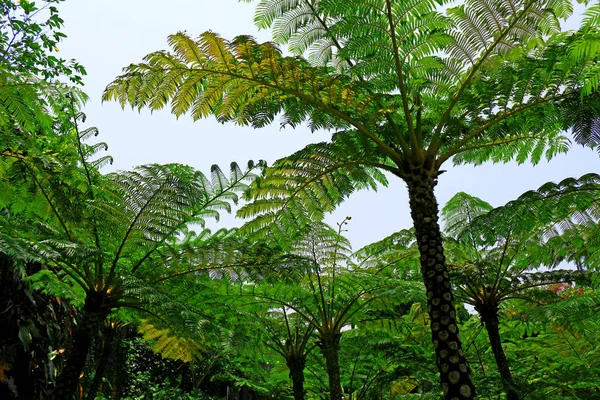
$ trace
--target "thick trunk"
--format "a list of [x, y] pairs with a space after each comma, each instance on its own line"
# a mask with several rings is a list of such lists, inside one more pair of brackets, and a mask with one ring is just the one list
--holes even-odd
[[123, 387], [126, 380], [127, 373], [126, 368], [127, 359], [127, 355], [122, 345], [122, 341], [118, 339], [116, 343], [115, 354], [115, 362], [113, 370], [111, 371], [110, 384], [110, 400], [120, 400], [123, 395]]
[[91, 344], [94, 337], [100, 329], [104, 321], [108, 314], [105, 310], [98, 312], [95, 306], [95, 299], [86, 298], [86, 302], [80, 322], [74, 333], [71, 348], [66, 358], [64, 367], [57, 379], [55, 387], [52, 393], [51, 400], [71, 400], [77, 391], [79, 379], [84, 368]]
[[335, 335], [335, 337], [320, 342], [320, 349], [325, 359], [329, 383], [330, 400], [342, 400], [343, 396], [340, 377], [339, 358], [339, 335]]
[[290, 378], [292, 379], [294, 400], [304, 400], [304, 376], [305, 358], [301, 356], [291, 356], [285, 361], [290, 371]]
[[77, 327], [73, 336], [72, 346], [67, 355], [63, 369], [57, 379], [55, 387], [52, 393], [52, 400], [71, 400], [76, 392], [80, 376], [84, 368], [87, 357], [91, 344], [96, 329], [87, 321], [89, 319], [84, 316], [81, 325]]
[[491, 305], [489, 306], [477, 306], [475, 307], [480, 315], [488, 333], [490, 343], [502, 380], [504, 390], [507, 395], [507, 400], [519, 400], [518, 392], [510, 371], [509, 364], [503, 349], [500, 336], [499, 329], [498, 309], [497, 305]]
[[437, 366], [440, 373], [440, 379], [445, 399], [449, 400], [458, 399], [475, 399], [475, 391], [459, 337], [456, 315], [447, 267], [444, 254], [440, 228], [438, 222], [438, 207], [434, 192], [434, 188], [437, 182], [433, 172], [417, 169], [404, 177], [408, 187], [411, 213], [421, 257], [420, 258], [421, 268], [427, 292], [428, 311], [431, 321], [432, 341], [435, 348]]
[[94, 378], [86, 396], [86, 400], [94, 400], [99, 389], [102, 383], [102, 379], [105, 373], [107, 365], [114, 351], [116, 335], [115, 329], [109, 327], [106, 331], [106, 335], [103, 348], [102, 354], [97, 364], [95, 373]]

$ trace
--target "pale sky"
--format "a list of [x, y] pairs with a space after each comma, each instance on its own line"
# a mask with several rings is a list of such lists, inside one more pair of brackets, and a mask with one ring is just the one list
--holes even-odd
[[[60, 46], [60, 57], [75, 58], [88, 69], [84, 89], [91, 98], [86, 108], [87, 126], [97, 126], [100, 131], [99, 139], [106, 142], [116, 163], [109, 169], [129, 169], [139, 164], [176, 162], [190, 165], [208, 174], [211, 164], [219, 164], [224, 171], [233, 160], [243, 165], [250, 159], [265, 159], [270, 163], [303, 147], [308, 143], [328, 140], [327, 132], [312, 133], [305, 128], [279, 130], [278, 122], [269, 127], [257, 130], [232, 124], [222, 125], [211, 119], [194, 122], [185, 115], [178, 120], [166, 110], [152, 114], [147, 111], [122, 110], [117, 103], [100, 103], [103, 88], [114, 79], [125, 65], [139, 62], [147, 53], [167, 48], [167, 36], [183, 29], [192, 36], [211, 29], [228, 40], [239, 34], [250, 34], [262, 42], [271, 39], [268, 31], [258, 31], [253, 24], [254, 3], [240, 3], [236, 0], [102, 0], [68, 0], [60, 5], [60, 15], [65, 21], [64, 33], [69, 37]], [[453, 167], [448, 163], [436, 189], [440, 207], [457, 192], [464, 191], [499, 206], [548, 181], [559, 181], [567, 177], [578, 177], [589, 172], [599, 172], [600, 159], [595, 151], [574, 146], [569, 153], [535, 166], [515, 164]], [[401, 180], [391, 177], [390, 186], [375, 192], [359, 192], [352, 195], [328, 220], [333, 225], [348, 215], [352, 216], [347, 235], [355, 249], [384, 237], [398, 230], [411, 227], [406, 188]], [[242, 222], [223, 216], [222, 223], [226, 226], [238, 225]]]

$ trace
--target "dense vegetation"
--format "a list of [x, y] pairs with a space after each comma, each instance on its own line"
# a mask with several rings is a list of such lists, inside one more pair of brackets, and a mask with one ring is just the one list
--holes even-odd
[[[599, 51], [600, 5], [590, 4], [577, 31], [561, 31], [560, 22], [572, 13], [571, 0], [468, 0], [458, 5], [441, 0], [260, 0], [255, 16], [258, 27], [272, 29], [274, 43], [259, 43], [244, 35], [228, 41], [209, 31], [195, 39], [181, 32], [168, 38], [173, 51], [159, 51], [130, 66], [106, 88], [103, 99], [154, 110], [170, 105], [175, 116], [209, 117], [259, 128], [281, 118], [281, 124], [331, 130], [331, 141], [313, 144], [269, 166], [262, 162], [232, 163], [227, 171], [213, 165], [208, 175], [181, 164], [139, 166], [133, 170], [102, 174], [102, 167], [113, 161], [80, 110], [87, 98], [81, 89], [84, 67], [55, 57], [55, 47], [63, 38], [56, 0], [35, 2], [0, 0], [0, 325], [0, 395], [4, 399], [398, 399], [402, 398], [489, 399], [600, 398], [599, 340], [600, 176], [594, 173], [546, 184], [498, 208], [466, 193], [457, 193], [439, 212], [434, 189], [445, 163], [534, 162], [568, 151], [571, 141], [600, 150]], [[407, 184], [414, 226], [354, 251], [344, 234], [351, 217], [329, 227], [322, 219], [356, 190], [386, 185], [391, 176]], [[239, 229], [206, 230], [205, 222], [233, 209], [243, 197], [244, 203], [237, 213], [246, 223]], [[292, 56], [284, 56], [276, 43], [287, 46]]]

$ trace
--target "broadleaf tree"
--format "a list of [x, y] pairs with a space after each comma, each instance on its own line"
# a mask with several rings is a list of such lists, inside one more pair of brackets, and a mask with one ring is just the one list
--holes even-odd
[[104, 98], [137, 108], [161, 109], [169, 105], [176, 116], [189, 113], [194, 120], [213, 115], [220, 121], [262, 127], [281, 117], [281, 125], [297, 126], [306, 121], [311, 129], [328, 129], [334, 132], [330, 141], [309, 146], [273, 165], [249, 196], [255, 201], [240, 212], [242, 216], [255, 218], [254, 229], [278, 232], [291, 223], [278, 224], [282, 218], [302, 223], [334, 208], [355, 190], [386, 183], [382, 170], [403, 180], [408, 187], [410, 208], [421, 256], [421, 267], [427, 293], [432, 335], [444, 396], [448, 399], [474, 399], [475, 390], [461, 346], [451, 288], [438, 221], [438, 207], [434, 189], [445, 162], [530, 161], [537, 163], [544, 156], [549, 158], [568, 149], [570, 140], [563, 129], [575, 126], [580, 138], [593, 138], [592, 125], [586, 122], [597, 120], [597, 109], [583, 106], [595, 95], [598, 85], [598, 69], [592, 37], [598, 33], [597, 7], [591, 6], [580, 30], [561, 32], [560, 21], [572, 15], [572, 0], [468, 0], [461, 4], [443, 0], [259, 0], [254, 19], [260, 28], [272, 28], [274, 42], [287, 46], [294, 56], [284, 56], [276, 43], [259, 43], [245, 35], [229, 41], [210, 31], [195, 38], [181, 32], [168, 37], [172, 51], [151, 52], [141, 63], [131, 65], [105, 89]]

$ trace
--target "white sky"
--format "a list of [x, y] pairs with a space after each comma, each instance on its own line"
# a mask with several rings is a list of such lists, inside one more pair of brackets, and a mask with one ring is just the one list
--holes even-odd
[[[99, 127], [100, 139], [109, 145], [109, 153], [116, 159], [112, 169], [129, 169], [139, 164], [176, 162], [191, 165], [207, 174], [212, 164], [219, 164], [224, 171], [232, 160], [244, 165], [248, 159], [265, 159], [270, 163], [299, 149], [309, 143], [327, 140], [329, 134], [322, 132], [312, 133], [304, 128], [279, 130], [278, 124], [259, 130], [229, 124], [223, 125], [211, 119], [194, 122], [187, 115], [178, 120], [167, 110], [151, 114], [147, 111], [122, 110], [116, 103], [100, 103], [101, 94], [105, 86], [120, 74], [122, 67], [139, 61], [150, 52], [167, 48], [166, 36], [182, 29], [193, 35], [212, 29], [228, 40], [239, 34], [251, 34], [261, 41], [270, 40], [269, 31], [258, 31], [253, 24], [254, 3], [240, 3], [234, 0], [69, 0], [60, 6], [60, 15], [66, 21], [63, 31], [68, 37], [60, 47], [60, 57], [75, 58], [88, 70], [84, 90], [92, 97], [86, 108], [87, 125]], [[595, 151], [575, 146], [569, 153], [534, 167], [515, 164], [453, 167], [447, 165], [436, 190], [440, 207], [458, 191], [464, 191], [499, 206], [528, 190], [537, 188], [547, 181], [559, 181], [567, 177], [578, 177], [589, 172], [599, 172], [600, 159]], [[361, 192], [353, 194], [328, 220], [333, 225], [348, 215], [352, 216], [347, 234], [355, 249], [400, 230], [411, 226], [406, 190], [403, 181], [392, 177], [389, 188], [382, 188], [377, 192]], [[241, 224], [223, 216], [222, 223], [228, 226]]]

